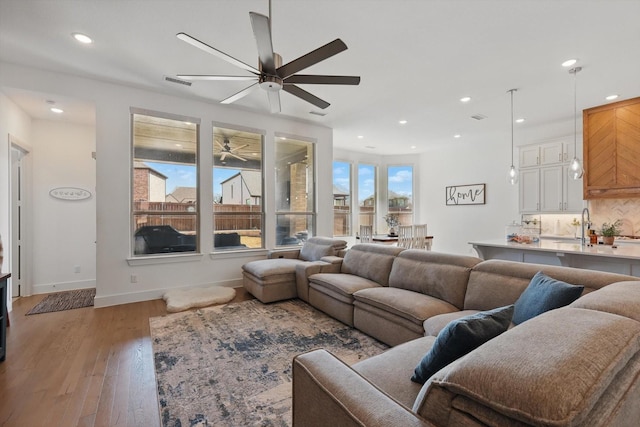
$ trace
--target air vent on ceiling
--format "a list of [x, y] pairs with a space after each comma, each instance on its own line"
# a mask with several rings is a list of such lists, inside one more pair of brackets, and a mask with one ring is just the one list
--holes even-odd
[[191, 86], [192, 84], [192, 82], [191, 82], [173, 77], [168, 76], [164, 76], [164, 79], [169, 82], [170, 82], [187, 86]]
[[320, 116], [325, 116], [328, 114], [326, 113], [315, 111], [310, 111], [309, 114]]
[[470, 117], [473, 119], [478, 120], [482, 120], [487, 118], [487, 116], [480, 114], [475, 114]]

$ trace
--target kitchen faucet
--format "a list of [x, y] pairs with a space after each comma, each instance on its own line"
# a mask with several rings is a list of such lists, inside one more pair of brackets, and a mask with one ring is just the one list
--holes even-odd
[[590, 229], [591, 223], [590, 218], [590, 214], [589, 209], [585, 207], [582, 212], [581, 221], [581, 245], [584, 246], [586, 245], [585, 232], [585, 212], [587, 216], [587, 220], [586, 224]]

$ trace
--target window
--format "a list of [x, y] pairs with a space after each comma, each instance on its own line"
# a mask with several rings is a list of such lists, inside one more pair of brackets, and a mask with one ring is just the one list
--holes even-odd
[[315, 192], [314, 157], [314, 143], [281, 137], [276, 137], [275, 146], [276, 170], [276, 246], [294, 245], [299, 244], [314, 234], [315, 222]]
[[351, 164], [346, 162], [333, 161], [333, 195], [334, 217], [334, 236], [346, 236], [351, 235]]
[[133, 112], [132, 117], [132, 143], [133, 147], [132, 190], [133, 254], [138, 255], [197, 251], [198, 202], [197, 167], [198, 125], [196, 120], [185, 119], [167, 115], [155, 116]]
[[409, 225], [413, 223], [413, 166], [406, 165], [404, 166], [389, 166], [387, 170], [388, 172], [388, 214], [398, 214], [399, 225]]
[[263, 135], [254, 131], [247, 131], [214, 126], [213, 133], [213, 201], [214, 251], [264, 248], [262, 227], [264, 220], [263, 201], [263, 170], [262, 165]]
[[375, 219], [377, 199], [376, 188], [376, 166], [367, 164], [358, 164], [358, 192], [359, 214], [359, 225], [373, 225], [375, 230], [376, 223]]

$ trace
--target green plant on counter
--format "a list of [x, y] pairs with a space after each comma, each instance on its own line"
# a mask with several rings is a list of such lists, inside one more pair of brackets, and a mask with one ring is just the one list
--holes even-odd
[[622, 225], [622, 221], [619, 219], [614, 222], [610, 224], [606, 222], [602, 224], [602, 226], [600, 230], [600, 234], [605, 237], [611, 237], [616, 236], [620, 234]]

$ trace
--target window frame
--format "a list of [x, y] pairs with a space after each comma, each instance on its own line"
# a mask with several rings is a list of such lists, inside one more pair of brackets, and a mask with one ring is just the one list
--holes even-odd
[[[342, 164], [348, 166], [349, 171], [348, 176], [349, 181], [347, 190], [349, 191], [348, 196], [349, 203], [341, 206], [347, 206], [348, 210], [340, 215], [346, 215], [347, 222], [346, 226], [347, 230], [347, 234], [336, 234], [336, 223], [335, 196], [334, 197], [334, 209], [333, 213], [334, 217], [333, 235], [336, 237], [352, 236], [355, 231], [353, 226], [354, 208], [354, 199], [353, 195], [355, 186], [354, 185], [353, 173], [354, 165], [352, 161], [334, 159], [332, 163], [332, 171], [335, 171], [336, 167], [336, 163]], [[332, 184], [335, 185], [335, 176], [332, 172]]]

